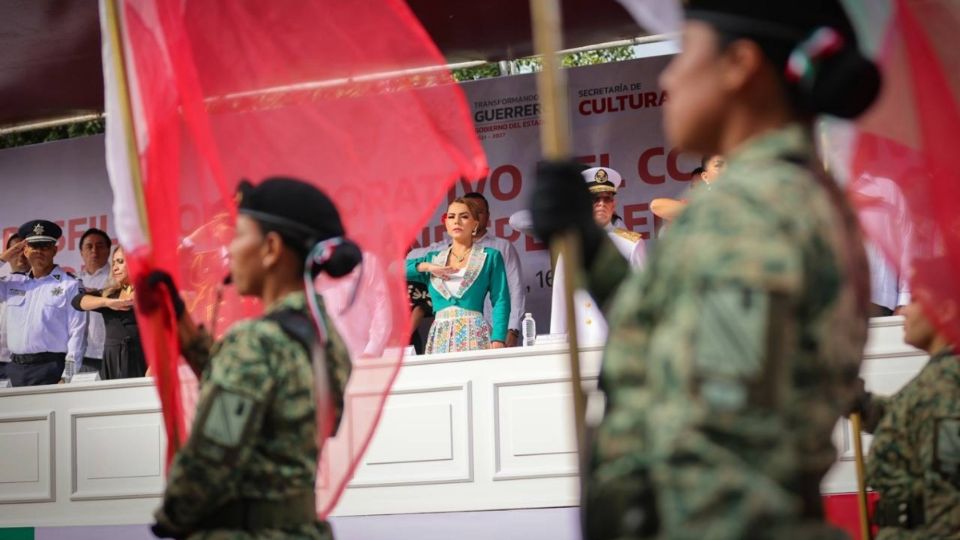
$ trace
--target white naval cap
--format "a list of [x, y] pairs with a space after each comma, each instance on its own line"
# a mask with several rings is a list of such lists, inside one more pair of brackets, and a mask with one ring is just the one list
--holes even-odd
[[616, 193], [622, 185], [622, 176], [616, 170], [606, 167], [594, 167], [581, 172], [588, 185], [591, 194], [606, 193]]

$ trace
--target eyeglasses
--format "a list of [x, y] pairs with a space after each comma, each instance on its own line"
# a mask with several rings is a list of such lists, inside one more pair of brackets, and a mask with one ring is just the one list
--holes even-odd
[[52, 249], [57, 245], [52, 242], [44, 242], [30, 243], [28, 242], [27, 246], [33, 249], [38, 250], [45, 250]]

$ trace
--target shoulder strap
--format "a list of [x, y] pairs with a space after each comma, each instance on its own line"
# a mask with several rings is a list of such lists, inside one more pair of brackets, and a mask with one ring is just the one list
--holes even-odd
[[295, 340], [303, 346], [307, 353], [311, 357], [314, 346], [317, 342], [317, 333], [314, 324], [309, 315], [297, 310], [291, 309], [282, 309], [269, 314], [263, 319], [275, 322], [279, 325], [288, 336]]

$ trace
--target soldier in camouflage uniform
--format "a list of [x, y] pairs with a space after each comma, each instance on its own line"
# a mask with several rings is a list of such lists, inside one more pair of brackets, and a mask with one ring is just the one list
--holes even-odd
[[[761, 2], [746, 0], [688, 1], [683, 50], [661, 77], [661, 86], [670, 94], [664, 123], [670, 142], [687, 151], [728, 156], [728, 167], [712, 189], [699, 191], [654, 250], [643, 273], [631, 273], [623, 259], [591, 222], [574, 164], [550, 163], [540, 166], [532, 211], [538, 236], [549, 240], [565, 229], [579, 233], [590, 292], [606, 309], [610, 327], [599, 384], [606, 399], [605, 415], [592, 440], [584, 491], [585, 538], [737, 539], [742, 538], [831, 538], [843, 534], [825, 525], [818, 484], [837, 456], [830, 434], [842, 412], [849, 408], [867, 334], [868, 270], [858, 226], [839, 189], [819, 167], [811, 133], [811, 118], [820, 111], [855, 117], [876, 97], [880, 79], [875, 66], [860, 55], [850, 26], [837, 1]], [[789, 52], [803, 50], [812, 69], [795, 80], [783, 76]], [[822, 25], [834, 29], [825, 36], [838, 45], [827, 54], [805, 41]], [[860, 83], [845, 85], [847, 76], [857, 77]]]
[[[267, 308], [264, 317], [236, 324], [211, 349], [208, 335], [195, 329], [168, 275], [151, 275], [152, 283], [166, 282], [181, 320], [180, 337], [184, 354], [201, 377], [201, 393], [191, 436], [172, 462], [162, 506], [156, 511], [154, 531], [160, 537], [200, 539], [332, 539], [330, 524], [317, 520], [314, 494], [318, 449], [317, 392], [331, 392], [332, 415], [338, 423], [350, 365], [348, 352], [331, 324], [325, 326], [329, 334], [320, 348], [307, 303], [303, 274], [306, 255], [317, 242], [344, 234], [336, 208], [319, 190], [303, 182], [287, 179], [269, 179], [254, 187], [247, 183], [241, 184], [236, 236], [230, 247], [232, 280], [241, 295], [259, 297]], [[350, 270], [359, 260], [359, 251], [349, 243], [333, 252], [339, 266], [337, 273]]]
[[[873, 522], [880, 528], [877, 540], [948, 538], [960, 538], [960, 360], [955, 347], [924, 312], [926, 305], [941, 318], [941, 324], [956, 325], [960, 313], [955, 302], [945, 301], [926, 290], [920, 289], [913, 294], [913, 302], [904, 308], [906, 343], [930, 353], [931, 357], [919, 374], [894, 395], [886, 398], [863, 393], [856, 409], [862, 414], [866, 431], [874, 434], [867, 465], [867, 483], [881, 495], [873, 513]], [[936, 267], [936, 263], [924, 262], [928, 269]], [[943, 264], [940, 271], [950, 271]]]

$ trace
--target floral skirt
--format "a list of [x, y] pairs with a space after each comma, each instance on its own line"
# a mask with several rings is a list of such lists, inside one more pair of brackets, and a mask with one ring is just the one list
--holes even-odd
[[449, 307], [437, 313], [429, 332], [425, 352], [427, 354], [446, 353], [488, 349], [490, 345], [490, 329], [481, 312], [471, 311], [456, 307]]

